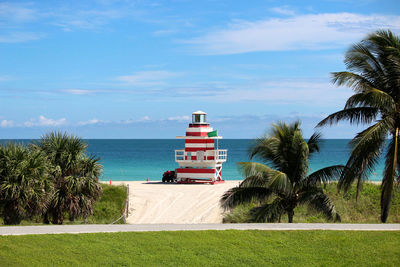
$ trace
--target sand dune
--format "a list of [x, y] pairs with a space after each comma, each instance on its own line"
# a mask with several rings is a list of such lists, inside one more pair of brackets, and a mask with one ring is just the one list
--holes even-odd
[[213, 185], [203, 184], [167, 184], [152, 182], [142, 182], [135, 181], [131, 182], [113, 182], [113, 184], [129, 184], [130, 189], [129, 204], [129, 215], [126, 223], [135, 224], [164, 223], [222, 223], [222, 210], [219, 204], [219, 200], [225, 191], [239, 184], [239, 181], [226, 181], [225, 183]]

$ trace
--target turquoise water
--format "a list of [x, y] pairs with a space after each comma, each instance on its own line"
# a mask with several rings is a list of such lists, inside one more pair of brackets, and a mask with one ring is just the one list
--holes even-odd
[[[104, 167], [103, 174], [101, 180], [146, 180], [147, 176], [151, 180], [160, 180], [163, 172], [166, 170], [172, 170], [179, 166], [174, 161], [174, 149], [184, 149], [184, 140], [168, 139], [123, 139], [119, 140], [113, 139], [91, 139], [85, 140], [88, 144], [88, 153], [96, 155], [101, 158], [101, 162]], [[342, 139], [324, 139], [321, 148], [321, 153], [315, 154], [310, 163], [311, 172], [327, 166], [341, 164], [345, 164], [349, 155], [348, 140]], [[247, 151], [252, 142], [250, 139], [223, 139], [218, 142], [221, 149], [228, 149], [228, 157], [227, 161], [223, 166], [223, 178], [227, 180], [235, 180], [242, 179], [241, 174], [237, 171], [236, 163], [242, 161], [248, 161], [248, 156]], [[381, 181], [383, 167], [383, 161], [380, 161], [370, 180]], [[27, 143], [32, 140], [14, 140], [14, 141]], [[4, 143], [8, 140], [0, 140], [0, 143]]]

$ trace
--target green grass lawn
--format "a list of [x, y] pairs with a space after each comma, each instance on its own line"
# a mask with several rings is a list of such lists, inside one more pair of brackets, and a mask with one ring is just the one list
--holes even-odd
[[[335, 205], [337, 210], [341, 217], [343, 223], [380, 223], [380, 185], [369, 183], [365, 183], [357, 203], [355, 199], [355, 186], [345, 195], [337, 192], [337, 183], [327, 184], [325, 190], [326, 194], [331, 198]], [[294, 223], [310, 223], [327, 222], [326, 217], [311, 210], [308, 210], [306, 206], [300, 206], [295, 209]], [[254, 204], [250, 204], [236, 207], [231, 213], [226, 213], [224, 217], [224, 222], [231, 223], [241, 223], [248, 222], [249, 218], [248, 213], [251, 208], [255, 206]], [[400, 188], [395, 186], [394, 194], [391, 205], [388, 219], [388, 223], [400, 223]], [[282, 216], [282, 222], [287, 222], [287, 216]]]
[[[111, 223], [117, 219], [121, 216], [124, 209], [125, 202], [126, 198], [126, 186], [121, 185], [119, 186], [112, 186], [105, 184], [101, 184], [103, 192], [100, 200], [95, 203], [93, 215], [87, 218], [87, 223], [94, 224], [107, 224]], [[37, 217], [31, 220], [23, 220], [20, 225], [42, 225], [42, 217]], [[68, 215], [65, 216], [64, 224], [82, 224], [84, 223], [83, 219], [79, 218], [72, 222], [68, 221]], [[0, 225], [3, 225], [3, 221], [0, 217]], [[121, 220], [116, 223], [123, 223], [123, 220]]]
[[400, 232], [350, 231], [266, 231], [251, 230], [243, 231], [227, 230], [225, 231], [198, 231], [109, 233], [89, 234], [34, 235], [22, 236], [0, 236], [0, 266], [80, 266], [84, 265], [99, 266], [267, 266], [398, 266], [400, 259]]

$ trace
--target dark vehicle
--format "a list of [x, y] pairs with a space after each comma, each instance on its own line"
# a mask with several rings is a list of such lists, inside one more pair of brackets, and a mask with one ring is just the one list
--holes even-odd
[[171, 182], [171, 183], [175, 181], [176, 176], [175, 175], [175, 171], [168, 171], [164, 172], [162, 179], [162, 182]]

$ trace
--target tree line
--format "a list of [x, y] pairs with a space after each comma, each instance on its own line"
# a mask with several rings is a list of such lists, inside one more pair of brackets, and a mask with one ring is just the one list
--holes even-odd
[[52, 132], [45, 135], [39, 140], [26, 145], [11, 142], [0, 146], [0, 215], [6, 225], [20, 224], [22, 220], [40, 216], [44, 223], [62, 224], [67, 216], [70, 221], [80, 218], [85, 219], [93, 213], [94, 203], [100, 198], [102, 191], [99, 178], [103, 170], [98, 158], [86, 155], [87, 144], [81, 139], [75, 136], [60, 132]]

